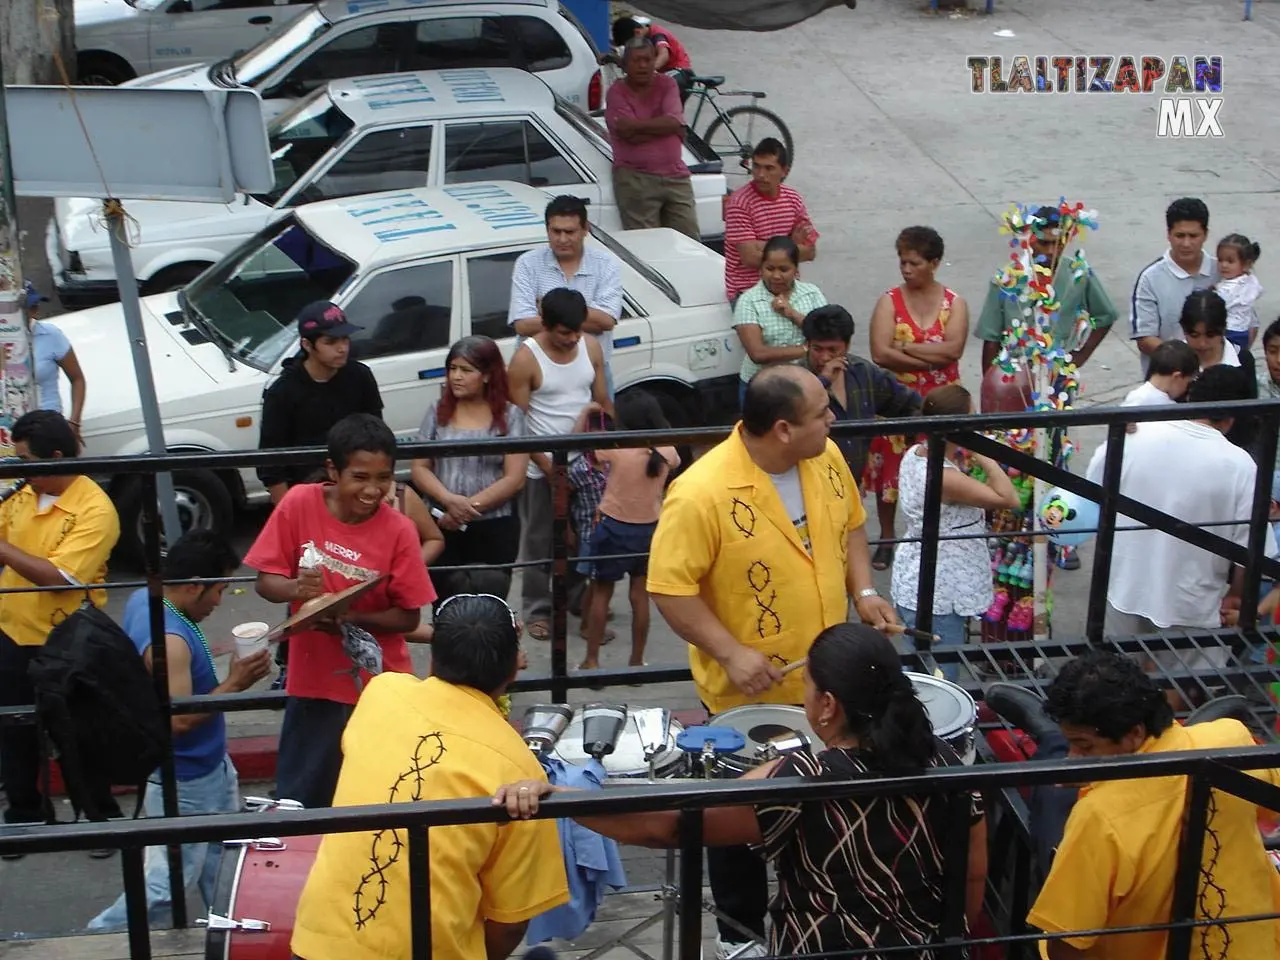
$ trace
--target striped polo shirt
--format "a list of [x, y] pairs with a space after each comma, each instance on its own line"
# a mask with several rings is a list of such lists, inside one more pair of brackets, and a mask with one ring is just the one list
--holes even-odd
[[[1170, 251], [1166, 250], [1162, 257], [1145, 267], [1138, 275], [1131, 297], [1131, 340], [1151, 336], [1162, 340], [1183, 339], [1179, 322], [1184, 302], [1192, 292], [1213, 286], [1219, 279], [1217, 258], [1207, 252], [1203, 254], [1199, 271], [1193, 275], [1184, 270], [1173, 261]], [[1148, 366], [1148, 356], [1141, 355], [1144, 376]]]
[[785, 184], [780, 185], [778, 197], [774, 198], [763, 196], [752, 181], [736, 191], [728, 199], [725, 214], [725, 277], [726, 295], [729, 300], [749, 289], [759, 281], [759, 269], [743, 265], [737, 248], [739, 244], [755, 240], [767, 241], [773, 237], [790, 235], [797, 225], [810, 219], [802, 197], [797, 191]]

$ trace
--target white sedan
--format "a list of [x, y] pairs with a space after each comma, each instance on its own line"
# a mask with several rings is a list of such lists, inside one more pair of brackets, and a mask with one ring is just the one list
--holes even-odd
[[417, 70], [513, 67], [536, 73], [561, 96], [590, 110], [603, 105], [604, 78], [597, 62], [599, 52], [591, 38], [560, 0], [323, 0], [248, 51], [228, 48], [219, 62], [156, 73], [130, 82], [129, 86], [189, 86], [194, 75], [223, 87], [248, 87], [259, 91], [267, 117], [276, 115], [307, 94], [334, 79]]
[[115, 85], [152, 72], [217, 60], [259, 45], [270, 33], [306, 12], [312, 0], [75, 0], [74, 7], [78, 83], [93, 85]]
[[[571, 194], [586, 198], [591, 221], [613, 232], [622, 229], [611, 181], [612, 151], [602, 124], [551, 91], [538, 77], [518, 69], [499, 68], [421, 72], [336, 81], [318, 90], [271, 123], [267, 131], [275, 167], [275, 187], [267, 194], [241, 197], [231, 204], [131, 200], [125, 208], [138, 226], [132, 254], [135, 274], [145, 294], [178, 289], [251, 235], [295, 206], [384, 190], [498, 179], [522, 182], [542, 189], [546, 195]], [[90, 199], [58, 199], [47, 239], [49, 264], [62, 302], [70, 306], [107, 302], [119, 296], [108, 238], [98, 225], [101, 202]], [[686, 149], [704, 242], [715, 244], [723, 240], [722, 199], [727, 189], [719, 157]]]
[[[414, 438], [427, 406], [440, 398], [446, 352], [462, 336], [481, 333], [497, 340], [508, 360], [517, 345], [507, 321], [512, 268], [520, 253], [546, 243], [543, 192], [517, 183], [474, 182], [435, 189], [413, 189], [303, 206], [257, 233], [184, 289], [143, 299], [142, 318], [169, 451], [232, 451], [257, 447], [262, 392], [299, 347], [294, 317], [305, 304], [332, 298], [362, 330], [353, 339], [354, 352], [375, 374], [385, 406], [384, 418], [400, 438]], [[620, 260], [624, 295], [623, 314], [614, 332], [612, 369], [617, 390], [646, 389], [655, 395], [674, 426], [724, 421], [735, 409], [741, 354], [723, 291], [723, 259], [709, 248], [669, 229], [631, 231], [612, 236], [593, 227], [591, 243], [605, 247]], [[88, 455], [134, 455], [147, 449], [142, 416], [119, 304], [62, 316], [52, 321], [67, 335], [91, 384], [82, 424]], [[180, 512], [187, 526], [227, 528], [236, 504], [264, 501], [266, 493], [252, 470], [219, 472], [191, 471], [175, 476]], [[117, 477], [109, 489], [120, 511], [124, 549], [138, 550], [141, 488], [129, 477]]]

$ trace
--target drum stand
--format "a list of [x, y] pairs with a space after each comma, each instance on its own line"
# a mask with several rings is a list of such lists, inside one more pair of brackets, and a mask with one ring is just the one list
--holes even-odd
[[[642, 948], [631, 942], [631, 938], [662, 921], [662, 960], [674, 960], [676, 954], [677, 922], [681, 901], [676, 868], [676, 849], [665, 850], [663, 880], [654, 898], [662, 903], [658, 911], [583, 956], [580, 960], [597, 960], [616, 946], [624, 947], [643, 960], [657, 960]], [[740, 738], [736, 745], [732, 743], [717, 744], [710, 740], [701, 741], [695, 748], [682, 745], [682, 749], [690, 758], [697, 775], [705, 779], [712, 779], [717, 765], [717, 753], [741, 748], [742, 742]], [[700, 897], [701, 906], [716, 918], [740, 929], [748, 941], [754, 941], [756, 935], [720, 912], [709, 897]], [[670, 782], [659, 778], [653, 766], [656, 752], [646, 758], [650, 764], [648, 781], [656, 783]], [[617, 780], [617, 786], [633, 786], [637, 781]]]

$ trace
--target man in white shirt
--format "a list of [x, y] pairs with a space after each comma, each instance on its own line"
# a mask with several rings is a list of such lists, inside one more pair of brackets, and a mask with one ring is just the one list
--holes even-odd
[[[556, 287], [540, 299], [540, 329], [518, 347], [508, 368], [510, 401], [526, 412], [526, 428], [529, 435], [561, 437], [581, 429], [582, 412], [593, 402], [612, 417], [612, 402], [606, 393], [603, 355], [599, 343], [582, 335], [590, 314], [587, 302], [579, 291]], [[551, 479], [553, 464], [549, 453], [532, 453], [519, 503], [521, 526], [519, 559], [523, 561], [550, 560], [552, 555], [553, 513]], [[550, 613], [550, 577], [546, 566], [530, 566], [522, 569], [523, 616], [528, 634], [538, 640], [548, 639]]]
[[622, 313], [623, 292], [619, 262], [611, 253], [597, 246], [587, 246], [588, 222], [586, 202], [579, 197], [564, 195], [551, 199], [544, 215], [549, 244], [525, 252], [517, 259], [512, 274], [508, 324], [522, 338], [534, 337], [543, 329], [539, 306], [543, 296], [552, 289], [567, 288], [582, 293], [588, 309], [582, 332], [592, 335], [602, 349], [608, 396], [612, 399], [614, 391], [610, 366], [612, 354], [612, 332]]
[[[1207, 528], [1217, 535], [1247, 546], [1257, 466], [1246, 452], [1225, 439], [1234, 419], [1145, 422], [1126, 440], [1119, 493], [1193, 525], [1235, 520], [1240, 523]], [[1158, 530], [1117, 531], [1112, 554], [1105, 628], [1107, 636], [1128, 636], [1155, 633], [1162, 629], [1197, 630], [1220, 628], [1222, 601], [1243, 574], [1227, 560]], [[1249, 399], [1237, 370], [1219, 365], [1204, 371], [1190, 386], [1187, 397], [1189, 403], [1231, 402]], [[1089, 480], [1101, 483], [1106, 447], [1105, 443], [1095, 454], [1086, 473]], [[1276, 540], [1268, 527], [1265, 553], [1276, 556]], [[1120, 525], [1134, 525], [1134, 521], [1120, 516]]]
[[1207, 235], [1209, 212], [1206, 204], [1198, 198], [1181, 198], [1171, 203], [1166, 212], [1166, 222], [1169, 245], [1162, 257], [1145, 267], [1138, 275], [1131, 298], [1131, 336], [1140, 350], [1143, 372], [1147, 371], [1150, 354], [1165, 340], [1181, 338], [1179, 322], [1184, 301], [1193, 291], [1211, 287], [1220, 279], [1216, 258], [1203, 250]]

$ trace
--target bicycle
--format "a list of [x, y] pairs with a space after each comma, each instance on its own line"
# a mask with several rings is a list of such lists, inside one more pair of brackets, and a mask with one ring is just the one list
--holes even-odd
[[[699, 99], [692, 120], [688, 125], [690, 131], [698, 131], [703, 110], [707, 106], [715, 114], [700, 137], [713, 153], [725, 162], [725, 176], [749, 176], [752, 153], [760, 140], [771, 136], [784, 143], [789, 164], [794, 163], [794, 142], [788, 126], [774, 113], [757, 104], [768, 95], [761, 91], [720, 89], [727, 78], [717, 75], [689, 75], [688, 100]], [[750, 97], [751, 103], [722, 109], [718, 97]], [[731, 170], [731, 158], [737, 158], [742, 174]]]

